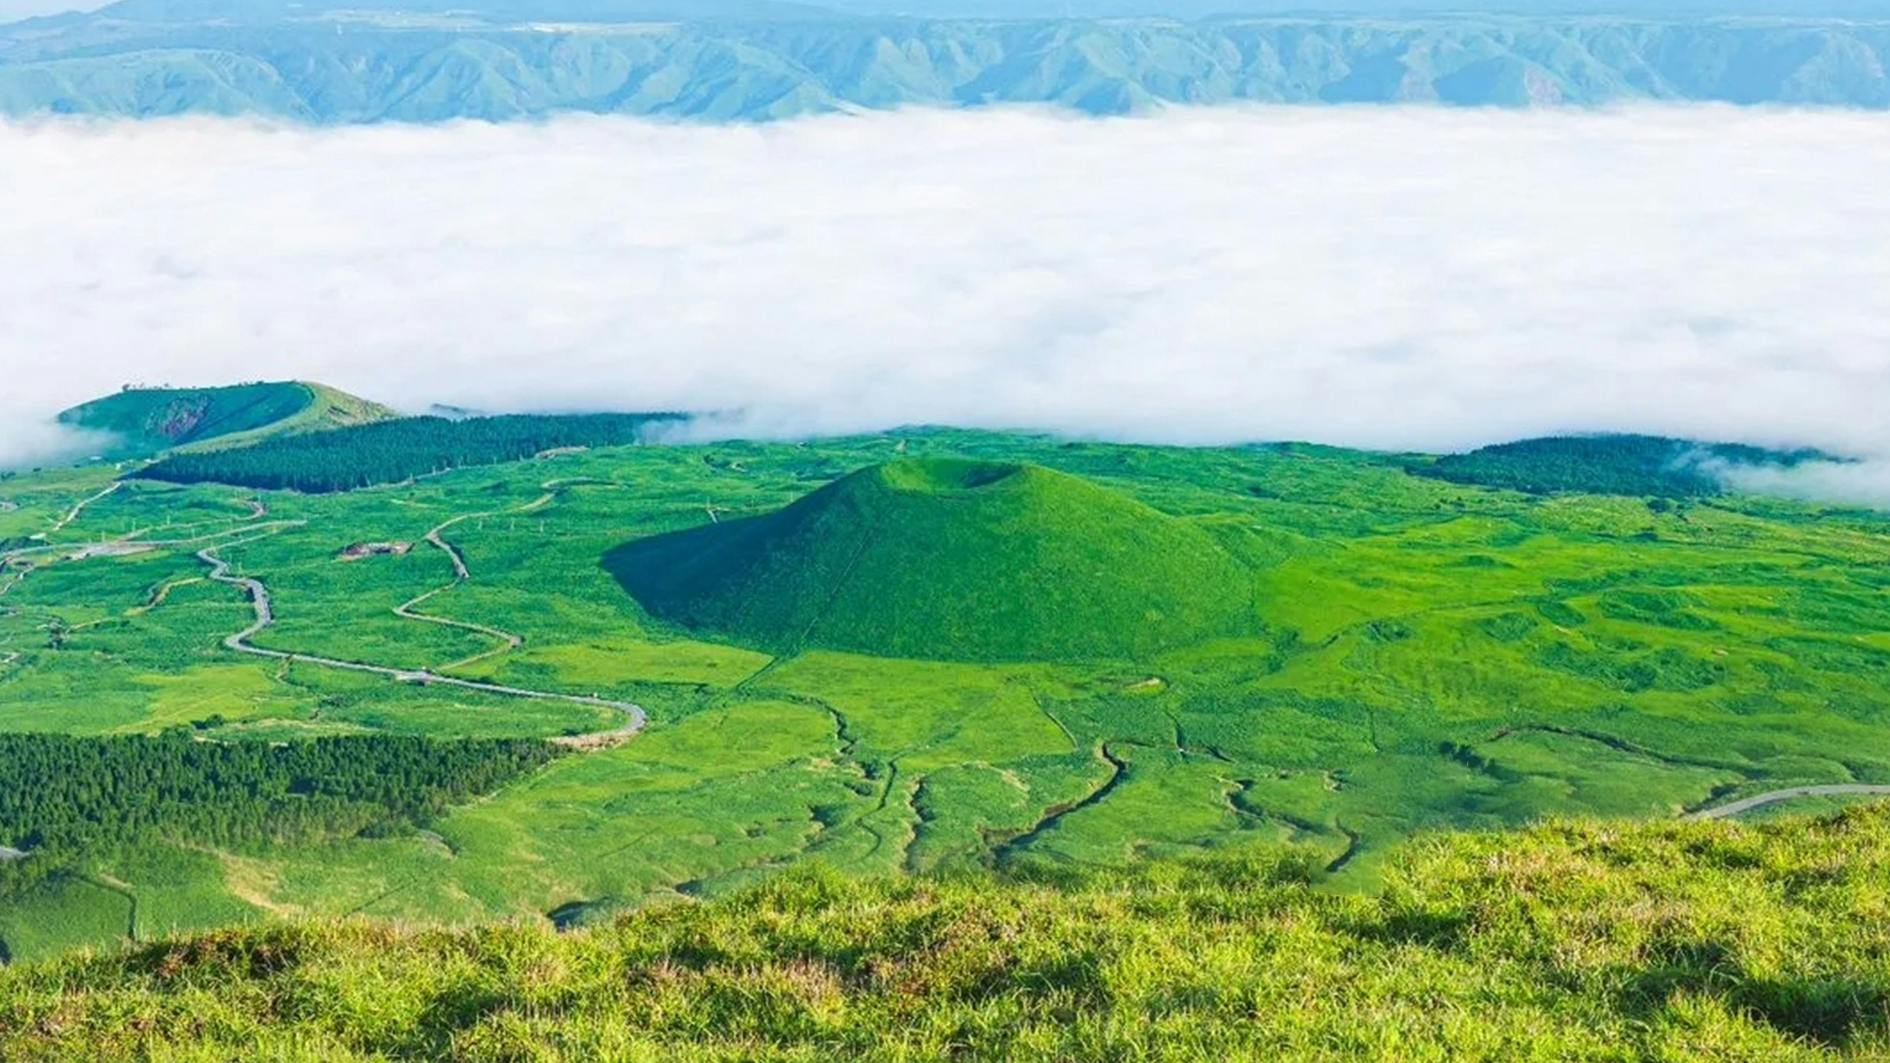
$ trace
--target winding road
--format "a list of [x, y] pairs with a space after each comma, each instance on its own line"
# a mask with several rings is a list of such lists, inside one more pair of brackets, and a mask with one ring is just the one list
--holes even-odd
[[486, 651], [463, 658], [441, 667], [447, 669], [463, 667], [518, 648], [524, 644], [524, 638], [513, 633], [469, 622], [418, 612], [416, 607], [464, 582], [463, 577], [451, 584], [428, 591], [395, 607], [392, 611], [403, 619], [429, 623], [478, 634], [499, 640], [503, 644]]
[[459, 668], [521, 647], [525, 643], [523, 637], [507, 631], [470, 622], [419, 612], [417, 606], [470, 580], [471, 575], [462, 553], [444, 537], [444, 532], [455, 525], [471, 519], [533, 512], [549, 504], [556, 494], [549, 491], [538, 499], [513, 509], [467, 514], [452, 518], [429, 530], [424, 537], [425, 541], [445, 554], [453, 568], [454, 578], [452, 582], [419, 595], [395, 607], [392, 612], [403, 618], [471, 632], [498, 640], [503, 644], [490, 650], [461, 659], [440, 667], [444, 669]]
[[[218, 556], [219, 549], [248, 543], [306, 522], [297, 520], [253, 524], [190, 538], [151, 540], [135, 539], [138, 532], [101, 544], [81, 545], [71, 557], [74, 561], [121, 552], [194, 545], [213, 540], [194, 555], [210, 568], [207, 579], [244, 589], [256, 614], [251, 624], [221, 642], [229, 650], [263, 658], [382, 676], [401, 682], [445, 686], [503, 696], [593, 706], [622, 714], [624, 724], [610, 731], [553, 738], [552, 742], [581, 750], [612, 746], [640, 732], [647, 724], [647, 713], [635, 703], [598, 697], [537, 690], [452, 677], [427, 669], [406, 669], [268, 649], [254, 645], [250, 640], [275, 622], [272, 599], [261, 580], [231, 575], [229, 563]], [[479, 633], [502, 641], [506, 645], [455, 664], [469, 663], [523, 645], [522, 637], [490, 627], [416, 612], [415, 608], [427, 600], [470, 579], [470, 573], [459, 550], [442, 537], [447, 529], [468, 519], [536, 511], [551, 502], [562, 485], [557, 480], [544, 485], [547, 494], [515, 509], [463, 515], [444, 522], [427, 533], [425, 540], [446, 554], [453, 567], [455, 580], [394, 608], [401, 617]], [[52, 525], [52, 531], [60, 531], [79, 518], [87, 507], [121, 489], [123, 481], [119, 481], [79, 501]], [[0, 562], [38, 553], [75, 549], [72, 543], [47, 543], [0, 553]], [[260, 521], [269, 511], [261, 499], [245, 499], [251, 521]], [[167, 584], [144, 608], [160, 605], [171, 584]], [[11, 664], [20, 654], [0, 654], [0, 665]], [[13, 579], [0, 586], [1, 594], [25, 574], [13, 573]], [[246, 538], [226, 539], [239, 534]]]
[[211, 568], [208, 579], [244, 589], [252, 604], [256, 618], [248, 627], [225, 638], [222, 644], [230, 650], [264, 658], [383, 676], [397, 681], [425, 685], [441, 685], [499, 695], [546, 701], [557, 701], [603, 708], [622, 713], [626, 723], [612, 731], [554, 738], [553, 743], [581, 749], [597, 748], [616, 744], [640, 732], [647, 725], [647, 714], [638, 704], [596, 697], [527, 689], [446, 676], [426, 669], [405, 669], [268, 649], [251, 644], [250, 639], [274, 623], [273, 604], [267, 587], [258, 579], [230, 575], [228, 562], [217, 556], [216, 549], [241, 543], [224, 543], [198, 551], [196, 557]]
[[1752, 810], [1789, 800], [1810, 797], [1841, 796], [1890, 796], [1890, 785], [1848, 784], [1831, 784], [1794, 787], [1762, 793], [1721, 805], [1692, 812], [1682, 818], [1690, 820], [1712, 820], [1733, 817]]

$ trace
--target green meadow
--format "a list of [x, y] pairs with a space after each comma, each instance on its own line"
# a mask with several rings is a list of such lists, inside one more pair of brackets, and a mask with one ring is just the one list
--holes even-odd
[[1564, 815], [1657, 819], [1793, 784], [1890, 784], [1890, 536], [1876, 513], [1690, 490], [1668, 494], [1531, 493], [1422, 475], [1433, 458], [1293, 445], [1208, 449], [1125, 446], [949, 429], [806, 442], [615, 446], [462, 469], [391, 485], [321, 495], [127, 478], [99, 466], [0, 478], [0, 731], [129, 736], [185, 727], [203, 741], [286, 741], [333, 735], [570, 739], [620, 727], [621, 715], [597, 703], [518, 696], [234, 652], [223, 642], [254, 619], [242, 590], [210, 579], [203, 549], [268, 587], [276, 621], [251, 639], [261, 649], [641, 706], [650, 722], [636, 737], [571, 754], [414, 827], [363, 836], [209, 844], [182, 835], [116, 846], [0, 905], [0, 942], [14, 960], [185, 930], [274, 919], [355, 916], [435, 925], [510, 919], [571, 927], [685, 898], [735, 894], [794, 865], [819, 864], [844, 877], [996, 868], [1017, 874], [1096, 874], [1228, 846], [1294, 853], [1312, 879], [1341, 893], [1374, 891], [1406, 839], [1439, 831], [1500, 829]]
[[1883, 916], [1890, 861], [1890, 809], [1768, 824], [1554, 821], [1519, 831], [1435, 835], [1402, 850], [1372, 894], [1323, 889], [1305, 850], [1255, 845], [1113, 868], [1057, 868], [1033, 875], [856, 876], [807, 866], [705, 903], [653, 905], [574, 933], [516, 924], [449, 930], [391, 926], [375, 919], [286, 920], [0, 970], [0, 1054], [10, 1059], [614, 1061], [841, 1060], [1435, 1060], [1514, 1061], [1720, 1060], [1765, 1063], [1883, 1060], [1890, 1052], [1890, 942]]

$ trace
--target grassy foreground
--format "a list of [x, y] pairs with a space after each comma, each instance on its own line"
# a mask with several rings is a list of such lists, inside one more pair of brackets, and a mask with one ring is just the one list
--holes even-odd
[[1431, 836], [1408, 846], [1375, 896], [1317, 890], [1309, 866], [1286, 849], [1234, 851], [1069, 879], [891, 878], [861, 881], [806, 867], [718, 901], [653, 908], [601, 928], [565, 935], [523, 926], [418, 933], [359, 923], [282, 925], [222, 932], [0, 972], [0, 1058], [281, 1059], [1133, 1059], [1327, 1058], [1426, 1059], [1884, 1059], [1890, 1044], [1890, 805], [1762, 825], [1564, 821], [1515, 832]]

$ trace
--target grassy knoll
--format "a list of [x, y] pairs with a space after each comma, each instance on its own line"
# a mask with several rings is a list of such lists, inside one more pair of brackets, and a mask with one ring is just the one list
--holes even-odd
[[1268, 848], [1046, 877], [847, 877], [806, 869], [705, 904], [663, 906], [563, 936], [537, 926], [423, 933], [362, 922], [271, 925], [167, 940], [122, 953], [0, 971], [0, 1052], [9, 1058], [546, 1059], [1561, 1059], [1867, 1060], [1890, 1054], [1890, 938], [1882, 915], [1890, 875], [1890, 807], [1755, 826], [1562, 821], [1516, 833], [1432, 836], [1400, 852], [1377, 895], [1311, 889], [1304, 854]]
[[[611, 711], [239, 655], [221, 644], [254, 618], [242, 591], [205, 580], [204, 547], [271, 590], [276, 620], [256, 645], [643, 706], [652, 726], [626, 745], [560, 759], [434, 819], [425, 832], [200, 846], [160, 839], [94, 861], [92, 879], [1, 901], [0, 939], [17, 959], [271, 915], [316, 920], [351, 914], [426, 924], [590, 922], [680, 896], [720, 897], [812, 859], [848, 874], [1038, 868], [1089, 870], [1216, 849], [1292, 845], [1338, 886], [1372, 888], [1401, 840], [1434, 829], [1497, 830], [1564, 814], [1666, 819], [1714, 802], [1800, 784], [1890, 782], [1890, 525], [1882, 515], [1737, 495], [1682, 497], [1513, 492], [1412, 474], [1429, 459], [1299, 445], [1196, 449], [1080, 443], [1010, 434], [930, 430], [789, 444], [608, 447], [473, 467], [402, 483], [318, 495], [133, 479], [112, 490], [109, 469], [65, 470], [0, 479], [0, 535], [25, 541], [0, 570], [0, 732], [147, 735], [184, 724], [207, 742], [292, 741], [329, 734], [545, 739], [618, 727]], [[1022, 567], [1021, 544], [1048, 537], [1079, 559], [1105, 557], [1077, 538], [1110, 522], [1066, 521], [1053, 502], [1099, 491], [1127, 524], [1116, 544], [1154, 526], [1210, 546], [1241, 573], [1239, 624], [1153, 647], [1112, 628], [1121, 656], [1008, 651], [960, 660], [931, 632], [904, 657], [739, 639], [678, 623], [629, 595], [603, 563], [621, 545], [769, 520], [849, 475], [909, 460], [1054, 470], [1024, 477], [1056, 488], [1013, 508], [1028, 532], [990, 545]], [[1083, 597], [1038, 630], [1089, 639], [1072, 616], [1139, 628], [1138, 598], [1187, 582], [1189, 602], [1227, 590], [1207, 577], [1161, 578], [1160, 559], [1112, 557], [1107, 579], [1051, 589]], [[887, 571], [929, 572], [961, 618], [975, 551], [937, 533]], [[946, 485], [872, 500], [937, 514], [960, 490]], [[515, 636], [521, 643], [395, 613], [425, 594], [413, 611]], [[890, 615], [863, 597], [848, 603], [853, 633]], [[943, 609], [889, 577], [872, 583], [920, 611]], [[359, 543], [404, 544], [407, 552], [348, 557]], [[459, 554], [464, 581], [430, 530]]]
[[61, 423], [111, 436], [101, 456], [116, 459], [146, 456], [175, 449], [225, 448], [255, 443], [267, 438], [368, 423], [395, 417], [389, 409], [321, 385], [301, 382], [275, 382], [207, 388], [133, 388], [69, 409], [58, 416]]
[[853, 473], [774, 513], [632, 542], [610, 554], [605, 564], [646, 609], [663, 618], [782, 652], [825, 646], [892, 657], [985, 660], [1127, 659], [1254, 628], [1250, 575], [1198, 527], [1083, 480], [1036, 466], [932, 458], [894, 462]]

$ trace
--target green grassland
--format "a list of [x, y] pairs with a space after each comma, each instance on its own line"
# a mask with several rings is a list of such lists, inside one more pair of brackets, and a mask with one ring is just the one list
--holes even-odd
[[[803, 868], [708, 903], [656, 905], [570, 933], [517, 924], [443, 933], [362, 920], [299, 922], [163, 940], [114, 955], [83, 956], [0, 971], [0, 1055], [9, 1059], [564, 1060], [901, 1059], [914, 1060], [1880, 1060], [1890, 1055], [1890, 925], [1884, 918], [1890, 867], [1890, 808], [1763, 824], [1556, 821], [1519, 832], [1436, 835], [1401, 851], [1372, 895], [1324, 890], [1303, 851], [1255, 845], [1116, 869], [1066, 869], [1049, 876], [851, 876]], [[128, 919], [125, 897], [98, 889], [98, 915]]]
[[[512, 918], [572, 925], [667, 899], [724, 895], [807, 861], [850, 874], [1108, 868], [1227, 846], [1289, 848], [1340, 891], [1376, 887], [1398, 842], [1429, 830], [1507, 828], [1563, 813], [1664, 819], [1721, 800], [1801, 783], [1890, 783], [1890, 538], [1878, 514], [1732, 495], [1530, 494], [1412, 474], [1430, 459], [1298, 445], [1197, 449], [1124, 446], [1008, 434], [921, 430], [813, 442], [607, 447], [447, 472], [399, 484], [321, 495], [111, 478], [96, 468], [0, 479], [0, 567], [0, 730], [119, 736], [188, 725], [206, 740], [285, 740], [318, 735], [551, 738], [609, 731], [622, 720], [598, 704], [528, 698], [236, 653], [222, 643], [254, 618], [241, 590], [206, 579], [205, 548], [270, 589], [277, 623], [252, 637], [256, 647], [547, 692], [636, 702], [651, 721], [634, 739], [558, 760], [413, 832], [303, 844], [158, 842], [99, 858], [80, 875], [7, 902], [0, 938], [17, 959], [127, 936], [129, 900], [170, 927], [349, 914], [436, 923]], [[751, 581], [812, 626], [744, 623], [626, 592], [620, 560], [660, 545], [728, 543], [741, 527], [779, 531], [782, 510], [861, 469], [916, 461], [928, 480], [896, 501], [940, 518], [922, 536], [859, 562], [883, 567], [832, 615], [809, 587], [754, 565]], [[1077, 604], [1034, 614], [1038, 632], [1005, 644], [1001, 610], [963, 607], [980, 563], [1034, 580], [1105, 561], [1098, 588], [1042, 587]], [[943, 508], [979, 490], [937, 482], [939, 468], [1026, 467], [1027, 498], [966, 524]], [[897, 582], [928, 562], [944, 563], [937, 602]], [[832, 538], [769, 534], [765, 547], [825, 552]], [[712, 582], [683, 584], [690, 603], [739, 601]], [[406, 551], [347, 556], [356, 544], [404, 544]], [[1114, 514], [1093, 527], [1059, 506]], [[118, 557], [111, 541], [163, 544]], [[1016, 517], [1017, 535], [983, 532]]]

